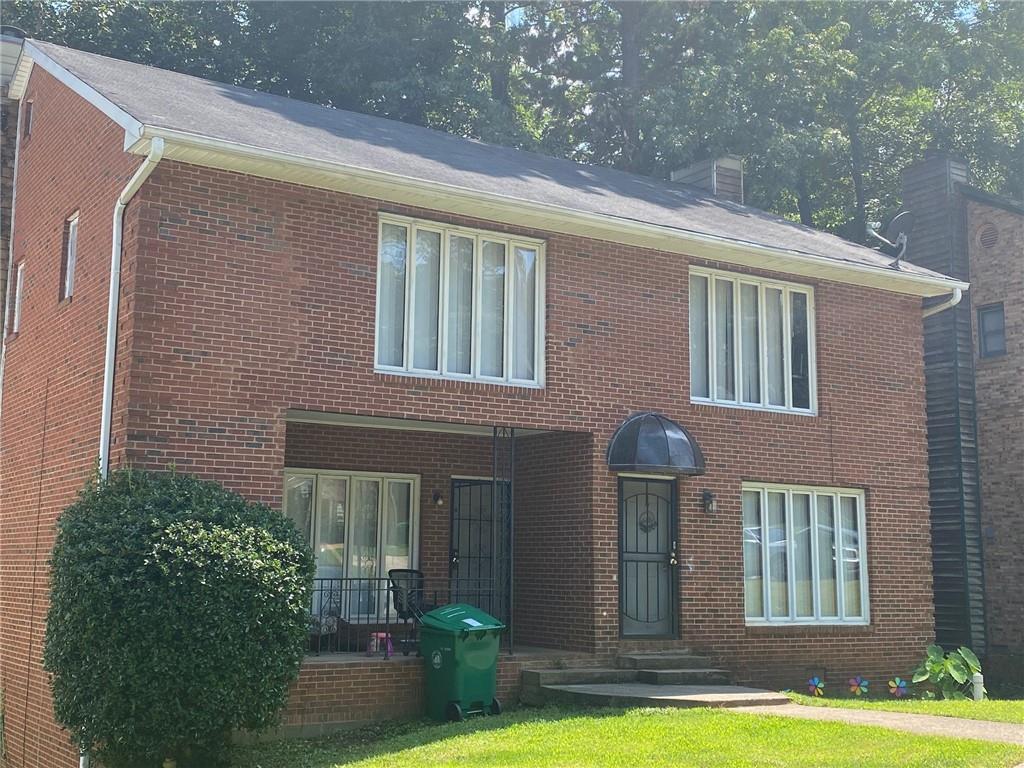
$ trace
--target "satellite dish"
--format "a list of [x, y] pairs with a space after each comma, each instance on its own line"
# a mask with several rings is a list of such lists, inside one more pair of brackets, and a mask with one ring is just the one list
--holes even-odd
[[895, 216], [886, 227], [884, 237], [873, 230], [869, 229], [867, 233], [896, 252], [894, 260], [889, 266], [899, 270], [901, 260], [905, 254], [914, 223], [914, 214], [910, 211], [903, 211]]

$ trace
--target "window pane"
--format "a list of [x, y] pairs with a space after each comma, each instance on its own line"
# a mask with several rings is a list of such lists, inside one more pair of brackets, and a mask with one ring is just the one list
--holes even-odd
[[741, 327], [742, 401], [750, 403], [760, 403], [760, 357], [758, 303], [758, 286], [741, 283]]
[[808, 324], [807, 297], [804, 293], [791, 292], [791, 349], [792, 407], [797, 408], [810, 408], [809, 348], [808, 337]]
[[515, 252], [514, 272], [513, 345], [513, 353], [512, 368], [513, 378], [525, 380], [534, 380], [535, 375], [534, 347], [535, 343], [536, 293], [536, 271], [537, 253], [535, 249], [516, 247]]
[[23, 262], [17, 268], [15, 287], [15, 296], [11, 329], [12, 333], [16, 333], [20, 331], [21, 316], [24, 288], [24, 277], [25, 263]]
[[405, 311], [405, 295], [407, 248], [407, 228], [392, 224], [383, 224], [382, 230], [379, 271], [379, 299], [377, 332], [378, 360], [381, 365], [404, 366], [403, 354]]
[[313, 478], [306, 476], [290, 476], [286, 476], [284, 505], [286, 516], [292, 519], [307, 545], [310, 541], [312, 512], [313, 508]]
[[471, 370], [472, 346], [472, 331], [473, 261], [474, 239], [460, 236], [452, 236], [449, 241], [447, 315], [447, 370], [454, 373], [470, 374]]
[[438, 356], [438, 309], [441, 237], [441, 233], [419, 230], [416, 234], [414, 292], [414, 308], [413, 367], [423, 370], [437, 370]]
[[689, 286], [689, 329], [691, 396], [705, 398], [710, 396], [708, 362], [708, 278], [691, 274]]
[[764, 618], [764, 610], [761, 510], [760, 505], [761, 494], [756, 491], [744, 491], [742, 497], [745, 603], [746, 617]]
[[[371, 579], [377, 577], [378, 555], [378, 518], [380, 483], [376, 480], [353, 479], [352, 516], [350, 534], [350, 552], [348, 564], [348, 577]], [[377, 594], [372, 582], [368, 581], [350, 585], [348, 611], [353, 614], [366, 614], [375, 613], [376, 609], [375, 599]]]
[[384, 544], [384, 570], [382, 575], [386, 575], [389, 570], [396, 568], [411, 568], [411, 491], [412, 485], [404, 481], [387, 481], [387, 503], [385, 527], [383, 540]]
[[733, 284], [726, 280], [715, 279], [714, 283], [715, 295], [715, 315], [716, 399], [735, 400], [734, 367], [734, 319]]
[[793, 575], [795, 590], [795, 617], [814, 617], [812, 552], [811, 541], [810, 495], [793, 493], [792, 498], [792, 534], [794, 543], [793, 548]]
[[789, 614], [787, 538], [785, 519], [785, 493], [768, 492], [767, 497], [767, 518], [769, 551], [770, 597], [770, 612], [773, 617], [785, 617]]
[[819, 591], [821, 603], [820, 612], [822, 617], [838, 617], [836, 578], [834, 508], [833, 497], [818, 495], [817, 500], [817, 515], [816, 528], [819, 577]]
[[781, 289], [765, 288], [766, 357], [766, 375], [767, 401], [769, 405], [785, 406], [785, 371], [783, 341], [784, 331], [783, 294]]
[[862, 616], [860, 545], [860, 536], [857, 509], [857, 499], [845, 496], [840, 498], [840, 503], [842, 538], [842, 553], [844, 600], [844, 618], [856, 618]]
[[982, 356], [991, 356], [1006, 353], [1005, 334], [1005, 325], [1004, 308], [1002, 304], [982, 308], [978, 309], [980, 351]]
[[505, 290], [505, 245], [485, 241], [482, 252], [481, 305], [480, 375], [503, 377]]
[[347, 478], [320, 477], [317, 487], [317, 512], [315, 550], [317, 570], [316, 578], [344, 578], [346, 531]]
[[77, 241], [78, 219], [74, 218], [68, 221], [67, 248], [65, 256], [65, 270], [63, 292], [65, 298], [72, 295], [74, 287], [75, 268], [77, 256]]

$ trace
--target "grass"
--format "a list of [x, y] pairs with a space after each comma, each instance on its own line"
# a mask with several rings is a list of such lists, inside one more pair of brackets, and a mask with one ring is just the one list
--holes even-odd
[[954, 717], [976, 720], [1024, 724], [1024, 700], [996, 700], [988, 699], [980, 702], [968, 701], [904, 699], [868, 699], [813, 697], [801, 694], [787, 693], [790, 698], [800, 704], [815, 706], [866, 710], [887, 711]]
[[426, 766], [468, 768], [583, 766], [718, 767], [818, 768], [823, 765], [854, 768], [905, 766], [948, 768], [967, 765], [976, 768], [1013, 766], [1024, 760], [1024, 749], [1013, 745], [920, 736], [879, 728], [705, 709], [572, 710], [549, 708], [516, 711], [504, 716], [443, 725], [415, 723], [341, 734], [330, 739], [268, 743], [235, 749], [233, 764], [239, 768], [415, 768]]

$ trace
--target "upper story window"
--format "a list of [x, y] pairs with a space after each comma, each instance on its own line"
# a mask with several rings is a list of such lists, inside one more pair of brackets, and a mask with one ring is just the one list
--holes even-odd
[[79, 222], [79, 214], [76, 212], [65, 221], [64, 229], [63, 248], [61, 266], [61, 278], [59, 299], [64, 300], [72, 297], [74, 289], [75, 270], [77, 257], [77, 245]]
[[33, 101], [26, 101], [24, 107], [24, 112], [22, 137], [25, 141], [31, 136], [33, 125], [33, 118], [34, 106]]
[[733, 406], [812, 413], [816, 410], [816, 390], [813, 291], [811, 287], [754, 278], [744, 275], [693, 268], [689, 277], [690, 381], [692, 401]]
[[543, 242], [383, 214], [380, 219], [377, 298], [375, 367], [381, 371], [532, 386], [543, 385], [544, 249]]
[[20, 331], [22, 309], [24, 290], [24, 284], [25, 262], [20, 262], [17, 267], [15, 280], [14, 297], [10, 330], [10, 334], [16, 334]]
[[792, 623], [869, 623], [865, 527], [864, 493], [860, 490], [768, 485], [745, 483], [742, 489], [742, 508], [745, 612], [747, 623], [779, 622]]
[[1006, 354], [1005, 321], [1003, 303], [999, 303], [981, 307], [977, 310], [978, 318], [979, 353], [981, 357], [992, 357]]

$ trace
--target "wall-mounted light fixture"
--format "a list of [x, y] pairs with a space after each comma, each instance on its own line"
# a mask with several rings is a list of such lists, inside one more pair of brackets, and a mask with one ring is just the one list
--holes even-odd
[[715, 495], [710, 490], [704, 489], [701, 494], [701, 498], [705, 514], [710, 516], [715, 514], [717, 506]]
[[432, 498], [433, 503], [437, 506], [440, 507], [444, 505], [444, 499], [440, 491], [434, 491]]

